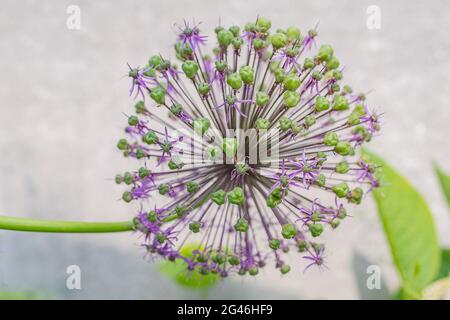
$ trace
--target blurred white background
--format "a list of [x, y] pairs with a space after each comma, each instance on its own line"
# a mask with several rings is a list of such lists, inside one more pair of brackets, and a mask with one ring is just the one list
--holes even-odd
[[[346, 80], [358, 91], [372, 90], [368, 99], [370, 106], [384, 112], [382, 135], [371, 144], [371, 149], [387, 159], [421, 191], [432, 209], [442, 244], [450, 245], [450, 216], [432, 170], [432, 161], [436, 160], [449, 173], [450, 97], [450, 1], [437, 1], [285, 0], [269, 1], [209, 0], [195, 1], [101, 0], [27, 1], [2, 0], [0, 12], [0, 192], [0, 214], [25, 217], [95, 221], [130, 219], [136, 211], [119, 201], [122, 190], [110, 178], [131, 167], [114, 147], [125, 123], [122, 112], [132, 110], [132, 101], [128, 96], [127, 61], [132, 65], [143, 65], [152, 53], [171, 54], [175, 33], [173, 25], [184, 19], [202, 21], [201, 29], [212, 32], [221, 17], [222, 25], [243, 24], [254, 19], [258, 14], [270, 18], [274, 27], [296, 25], [305, 31], [320, 21], [318, 43], [331, 43], [344, 66]], [[203, 295], [182, 290], [158, 273], [155, 265], [144, 260], [137, 236], [128, 233], [99, 235], [50, 235], [0, 231], [0, 291], [34, 291], [61, 298], [199, 298]], [[300, 264], [284, 277], [266, 267], [257, 278], [230, 278], [210, 293], [210, 298], [338, 298], [349, 299], [386, 297], [397, 288], [398, 280], [374, 206], [369, 200], [340, 228], [328, 236], [328, 271], [311, 270], [305, 274], [298, 255], [293, 254], [291, 264]], [[366, 269], [371, 263], [382, 267], [383, 290], [368, 291], [365, 286]], [[66, 267], [72, 264], [80, 265], [82, 272], [82, 290], [66, 290]], [[69, 30], [66, 26], [68, 5], [78, 5], [81, 10], [81, 30]], [[367, 8], [376, 4], [381, 10], [381, 30], [371, 30], [366, 27]]]

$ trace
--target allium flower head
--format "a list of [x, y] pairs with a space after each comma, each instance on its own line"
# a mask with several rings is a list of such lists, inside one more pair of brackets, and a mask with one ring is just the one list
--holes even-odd
[[[175, 41], [175, 59], [154, 54], [143, 68], [128, 68], [136, 98], [147, 95], [151, 98], [135, 102], [135, 114], [127, 116], [126, 138], [120, 139], [117, 146], [126, 157], [135, 158], [139, 164], [136, 169], [116, 175], [116, 182], [128, 186], [121, 199], [126, 202], [136, 203], [135, 229], [144, 235], [144, 246], [149, 254], [171, 261], [184, 261], [188, 270], [196, 270], [203, 274], [214, 273], [225, 277], [231, 274], [256, 275], [260, 268], [271, 264], [285, 274], [292, 268], [283, 261], [287, 251], [300, 251], [298, 263], [303, 261], [303, 267], [324, 266], [325, 246], [319, 241], [324, 232], [338, 227], [354, 206], [360, 204], [366, 194], [379, 185], [373, 164], [357, 155], [357, 149], [372, 138], [380, 129], [379, 116], [369, 110], [364, 94], [357, 94], [343, 81], [343, 69], [332, 47], [326, 44], [319, 45], [316, 27], [304, 33], [294, 26], [284, 30], [272, 28], [270, 20], [261, 17], [241, 28], [237, 26], [215, 28], [214, 46], [211, 53], [206, 53], [207, 38], [197, 25], [186, 22], [179, 26]], [[186, 254], [187, 245], [197, 248]]]

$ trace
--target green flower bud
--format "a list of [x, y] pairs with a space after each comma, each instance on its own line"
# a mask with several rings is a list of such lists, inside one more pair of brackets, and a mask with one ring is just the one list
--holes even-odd
[[326, 146], [335, 146], [338, 144], [339, 140], [338, 136], [335, 132], [331, 131], [329, 132], [327, 132], [324, 137], [323, 142]]
[[165, 233], [159, 232], [157, 233], [156, 233], [155, 237], [157, 241], [161, 244], [163, 244], [165, 242], [166, 238], [167, 237], [163, 234]]
[[120, 150], [127, 150], [129, 145], [126, 139], [120, 139], [117, 144], [117, 148]]
[[227, 78], [227, 84], [232, 88], [235, 90], [239, 90], [242, 86], [243, 82], [241, 77], [239, 73], [232, 73], [234, 74], [230, 74]]
[[354, 150], [349, 141], [341, 141], [336, 144], [334, 151], [339, 154], [343, 156], [353, 155], [354, 154]]
[[276, 197], [272, 194], [271, 194], [267, 197], [266, 202], [266, 203], [268, 207], [273, 209], [274, 208], [280, 204], [282, 202], [281, 199], [280, 199]]
[[347, 195], [349, 203], [360, 204], [364, 193], [361, 187], [356, 187]]
[[271, 21], [266, 18], [262, 17], [259, 17], [256, 23], [256, 24], [262, 32], [267, 32], [271, 27]]
[[285, 46], [286, 45], [288, 40], [286, 35], [283, 33], [278, 33], [280, 32], [273, 34], [270, 38], [271, 43], [274, 49], [276, 50], [281, 48]]
[[258, 51], [264, 48], [265, 47], [265, 43], [262, 39], [256, 38], [254, 40], [253, 38], [252, 44], [256, 52], [257, 51]]
[[295, 225], [293, 224], [287, 223], [282, 226], [282, 230], [281, 235], [282, 233], [283, 238], [287, 239], [291, 239], [295, 237], [297, 234], [297, 229]]
[[150, 211], [147, 215], [147, 219], [148, 221], [153, 223], [157, 221], [158, 217], [157, 213], [154, 211]]
[[159, 86], [152, 89], [149, 95], [156, 103], [160, 104], [164, 104], [165, 100], [165, 96], [166, 92], [164, 88], [160, 86]]
[[217, 70], [217, 71], [222, 72], [227, 68], [227, 63], [224, 61], [217, 61], [215, 62], [215, 66]]
[[201, 225], [199, 222], [195, 221], [189, 224], [189, 229], [194, 233], [198, 233], [200, 231]]
[[177, 103], [174, 103], [170, 108], [171, 113], [177, 116], [182, 112], [182, 108], [181, 104]]
[[332, 58], [334, 52], [333, 48], [329, 45], [324, 45], [320, 46], [317, 56], [318, 60], [322, 62], [326, 62]]
[[360, 117], [365, 116], [366, 114], [366, 112], [363, 104], [358, 104], [358, 106], [357, 104], [352, 112], [353, 113], [359, 116]]
[[235, 230], [239, 232], [243, 232], [244, 233], [248, 231], [249, 227], [247, 220], [243, 218], [239, 218], [235, 224], [234, 227]]
[[332, 191], [335, 193], [338, 198], [343, 198], [347, 195], [349, 191], [349, 187], [348, 187], [347, 183], [343, 182], [332, 187]]
[[280, 130], [282, 131], [286, 131], [291, 128], [292, 122], [292, 120], [285, 116], [284, 116], [279, 119]]
[[220, 30], [217, 35], [218, 42], [220, 46], [225, 48], [229, 46], [230, 45], [232, 40], [235, 36], [234, 35], [231, 31], [227, 30]]
[[229, 30], [233, 35], [235, 37], [239, 37], [240, 31], [240, 27], [235, 25], [233, 27], [232, 25], [229, 29]]
[[316, 179], [316, 184], [320, 187], [321, 187], [325, 186], [326, 180], [326, 178], [324, 174], [319, 174]]
[[283, 100], [284, 104], [287, 108], [292, 108], [298, 105], [300, 101], [300, 94], [296, 92], [292, 91], [286, 91], [283, 96]]
[[316, 123], [316, 119], [314, 115], [309, 115], [305, 117], [305, 124], [307, 128], [308, 128], [315, 124]]
[[244, 204], [245, 200], [245, 197], [243, 189], [239, 187], [235, 187], [234, 189], [229, 192], [228, 191], [227, 197], [229, 202], [236, 205], [240, 205]]
[[349, 170], [349, 166], [348, 162], [344, 160], [344, 161], [339, 162], [336, 166], [335, 170], [337, 173], [344, 174], [348, 172]]
[[324, 230], [324, 228], [322, 224], [318, 223], [314, 223], [314, 224], [309, 225], [309, 227], [312, 237], [317, 237], [321, 235]]
[[209, 94], [210, 90], [210, 85], [207, 83], [200, 83], [198, 86], [198, 91], [200, 95], [205, 96]]
[[269, 242], [269, 247], [274, 250], [275, 250], [279, 249], [281, 244], [280, 240], [276, 239], [271, 239]]
[[270, 98], [268, 94], [267, 93], [262, 91], [258, 91], [256, 94], [256, 105], [260, 106], [261, 107], [266, 106], [269, 102]]
[[330, 224], [333, 229], [336, 229], [340, 224], [340, 220], [336, 219], [333, 219]]
[[284, 86], [285, 89], [289, 91], [294, 91], [300, 86], [301, 82], [300, 78], [296, 75], [294, 74], [291, 74], [287, 75], [283, 82]]
[[[343, 76], [342, 72], [338, 70], [333, 70], [333, 78], [336, 80], [342, 80]], [[345, 88], [349, 86], [344, 86], [343, 91], [346, 92]], [[328, 66], [328, 63], [327, 64]]]
[[141, 167], [140, 169], [139, 167], [138, 174], [141, 179], [142, 179], [148, 176], [149, 176], [150, 172], [151, 171], [145, 168], [146, 167]]
[[210, 126], [210, 120], [207, 118], [206, 118], [200, 117], [202, 118], [198, 118], [193, 121], [193, 124], [195, 132], [200, 135], [204, 135], [209, 128]]
[[275, 77], [275, 81], [278, 83], [280, 83], [284, 81], [286, 77], [286, 73], [284, 69], [282, 68], [277, 68], [274, 73]]
[[148, 63], [150, 67], [154, 67], [155, 68], [160, 66], [163, 60], [161, 56], [157, 55], [152, 55], [154, 56], [151, 56]]
[[153, 144], [157, 143], [159, 139], [155, 132], [153, 131], [148, 131], [142, 138], [143, 142], [150, 145]]
[[249, 66], [242, 66], [239, 71], [240, 76], [242, 80], [245, 84], [249, 84], [253, 83], [254, 79], [254, 70]]
[[216, 160], [219, 156], [220, 152], [219, 148], [215, 147], [208, 147], [207, 152], [206, 150], [208, 159], [212, 160]]
[[262, 118], [258, 118], [255, 123], [257, 128], [260, 130], [268, 130], [269, 126], [270, 128], [270, 124], [269, 120]]
[[345, 208], [341, 207], [340, 206], [338, 214], [338, 218], [342, 220], [343, 219], [347, 216], [347, 212], [346, 212]]
[[147, 155], [143, 149], [137, 149], [136, 152], [136, 157], [137, 159], [141, 159], [147, 156]]
[[136, 113], [140, 114], [145, 112], [146, 110], [144, 101], [138, 101], [135, 105], [135, 107]]
[[186, 76], [187, 77], [190, 79], [194, 79], [199, 69], [199, 68], [198, 64], [194, 61], [190, 60], [188, 60], [182, 64], [182, 69]]
[[131, 115], [128, 119], [128, 124], [131, 126], [136, 126], [139, 122], [139, 120], [137, 116], [132, 115], [132, 117]]
[[299, 240], [297, 243], [297, 245], [299, 252], [305, 252], [308, 247], [308, 243], [304, 240]]
[[132, 201], [133, 199], [133, 197], [131, 193], [132, 192], [126, 191], [122, 194], [122, 199], [126, 202], [128, 203]]
[[221, 189], [216, 191], [211, 194], [211, 200], [217, 204], [219, 205], [223, 205], [225, 202], [225, 196], [226, 194], [224, 190]]
[[335, 97], [333, 105], [333, 110], [340, 111], [349, 109], [349, 104], [347, 98], [339, 95]]
[[123, 179], [122, 175], [118, 174], [115, 176], [115, 183], [117, 184], [121, 184], [123, 181]]
[[233, 48], [237, 50], [240, 49], [243, 44], [243, 39], [239, 37], [235, 37], [234, 39], [233, 37], [232, 44]]
[[324, 111], [329, 109], [329, 103], [327, 98], [320, 96], [319, 95], [316, 99], [315, 104], [315, 110], [318, 112]]
[[312, 69], [315, 65], [314, 61], [313, 60], [309, 58], [305, 58], [304, 62], [304, 66], [302, 66], [306, 69]]
[[235, 266], [240, 264], [240, 260], [237, 256], [233, 255], [229, 257], [228, 256], [228, 261], [230, 265]]
[[165, 195], [170, 192], [171, 188], [169, 184], [165, 183], [158, 186], [158, 188], [159, 194], [164, 195]]
[[301, 38], [301, 36], [300, 29], [296, 27], [292, 26], [291, 26], [287, 28], [286, 33], [287, 36], [290, 41], [300, 40]]
[[238, 148], [238, 142], [236, 138], [224, 138], [223, 140], [222, 147], [226, 156], [230, 158], [235, 156], [236, 153]]
[[[326, 63], [326, 68], [329, 70], [337, 69], [338, 68], [340, 64], [339, 60], [335, 57], [333, 55]], [[338, 78], [337, 80], [339, 80]]]
[[197, 182], [193, 181], [190, 181], [186, 183], [186, 188], [189, 193], [194, 193], [198, 191], [199, 189], [199, 184]]
[[289, 265], [283, 264], [280, 269], [281, 273], [283, 274], [287, 274], [291, 269], [291, 267]]
[[355, 113], [351, 113], [349, 117], [348, 118], [347, 123], [352, 126], [357, 125], [360, 123], [360, 117]]
[[248, 271], [251, 276], [256, 276], [259, 272], [258, 268], [256, 267], [251, 267]]
[[134, 182], [134, 178], [132, 174], [129, 172], [125, 172], [124, 175], [124, 181], [126, 185], [129, 185], [133, 183]]
[[174, 155], [168, 163], [168, 166], [170, 170], [178, 170], [183, 168], [184, 164], [184, 163], [180, 158], [179, 156], [175, 155]]

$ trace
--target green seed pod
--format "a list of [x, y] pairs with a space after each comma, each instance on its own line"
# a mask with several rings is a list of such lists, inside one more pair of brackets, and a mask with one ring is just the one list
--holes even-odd
[[318, 52], [317, 57], [321, 62], [325, 62], [329, 61], [332, 57], [334, 52], [333, 48], [329, 45], [321, 45]]
[[150, 145], [153, 144], [157, 143], [160, 140], [154, 131], [148, 131], [142, 138], [143, 142]]
[[296, 75], [294, 74], [290, 74], [286, 76], [283, 82], [284, 86], [285, 89], [289, 91], [295, 91], [300, 86], [301, 82], [300, 78]]
[[232, 88], [235, 90], [239, 90], [242, 86], [243, 82], [241, 77], [239, 73], [232, 73], [234, 74], [230, 74], [227, 78], [227, 84]]
[[244, 233], [248, 231], [249, 227], [248, 222], [247, 220], [243, 218], [239, 218], [235, 224], [234, 227], [235, 230], [239, 232], [243, 232]]
[[220, 46], [224, 48], [228, 47], [231, 43], [232, 39], [235, 37], [233, 33], [231, 31], [227, 30], [220, 30], [217, 34], [217, 39]]
[[329, 109], [329, 103], [327, 98], [320, 96], [319, 95], [316, 99], [315, 104], [315, 108], [316, 112], [319, 112], [324, 111]]
[[147, 215], [147, 219], [148, 221], [153, 223], [157, 221], [158, 217], [157, 213], [155, 212], [157, 211], [150, 211]]
[[198, 64], [194, 61], [190, 60], [186, 60], [182, 65], [182, 69], [186, 76], [187, 77], [191, 79], [194, 79], [198, 72], [199, 68]]
[[295, 237], [296, 236], [298, 231], [297, 230], [296, 226], [293, 224], [287, 223], [282, 226], [282, 230], [281, 235], [282, 233], [283, 238], [287, 239], [291, 239]]
[[257, 27], [259, 27], [260, 31], [263, 32], [267, 32], [271, 27], [271, 21], [266, 18], [262, 17], [259, 17], [256, 23]]
[[254, 70], [249, 66], [244, 66], [240, 68], [239, 73], [240, 76], [242, 80], [245, 84], [252, 84], [254, 80]]
[[161, 56], [157, 55], [152, 55], [154, 56], [151, 56], [148, 63], [150, 67], [152, 67], [156, 68], [160, 66], [163, 60]]
[[262, 39], [256, 38], [254, 40], [253, 38], [252, 44], [256, 52], [257, 51], [258, 51], [264, 48], [266, 44]]
[[179, 156], [175, 155], [174, 155], [168, 163], [168, 166], [170, 170], [178, 170], [183, 168], [184, 164], [184, 163], [180, 158]]
[[209, 119], [207, 118], [198, 118], [193, 121], [193, 123], [194, 129], [196, 133], [200, 135], [204, 135], [209, 128], [211, 124]]
[[339, 111], [348, 110], [349, 108], [349, 104], [347, 98], [339, 95], [335, 97], [333, 104], [333, 110]]
[[182, 112], [182, 108], [181, 104], [177, 103], [174, 103], [170, 108], [171, 113], [175, 115], [176, 116], [177, 116]]
[[215, 66], [217, 70], [217, 71], [222, 72], [224, 72], [227, 67], [227, 63], [224, 61], [217, 61], [215, 62]]
[[345, 198], [349, 191], [349, 187], [348, 187], [347, 183], [343, 182], [332, 187], [332, 191], [335, 193], [338, 198]]
[[314, 61], [313, 60], [309, 58], [305, 58], [304, 63], [304, 69], [312, 69], [315, 65]]
[[209, 94], [210, 90], [210, 85], [207, 83], [200, 83], [198, 86], [198, 93], [203, 96], [207, 96]]
[[122, 175], [118, 174], [114, 177], [116, 178], [114, 179], [116, 184], [121, 184], [123, 182], [123, 178]]
[[219, 148], [209, 146], [211, 147], [208, 147], [207, 151], [206, 151], [208, 159], [213, 161], [219, 158], [220, 152]]
[[229, 202], [236, 205], [240, 205], [244, 204], [245, 200], [245, 197], [243, 189], [239, 187], [234, 187], [234, 189], [229, 192], [228, 191], [227, 197]]
[[285, 79], [286, 77], [286, 73], [284, 69], [282, 68], [277, 68], [274, 73], [275, 77], [275, 81], [278, 83], [282, 83]]
[[251, 276], [255, 276], [259, 273], [259, 269], [256, 267], [250, 267], [248, 271]]
[[133, 183], [134, 182], [134, 178], [132, 174], [129, 172], [125, 172], [124, 175], [124, 181], [126, 185], [129, 185]]
[[334, 151], [339, 154], [343, 156], [353, 155], [354, 154], [354, 150], [349, 141], [341, 141], [336, 144]]
[[339, 67], [340, 63], [338, 59], [337, 58], [333, 56], [326, 62], [326, 66], [327, 70], [331, 70], [336, 69]]
[[141, 179], [148, 177], [150, 173], [150, 170], [149, 170], [144, 167], [140, 167], [138, 171], [138, 174]]
[[135, 109], [137, 114], [140, 114], [145, 113], [146, 110], [144, 101], [138, 101], [135, 105]]
[[335, 146], [338, 144], [339, 140], [338, 136], [335, 132], [331, 131], [329, 132], [327, 132], [324, 137], [323, 142], [326, 146]]
[[233, 255], [228, 257], [228, 261], [230, 265], [235, 266], [240, 264], [240, 260], [237, 256]]
[[120, 150], [127, 150], [129, 146], [129, 145], [126, 139], [120, 139], [117, 144], [117, 148]]
[[132, 117], [131, 115], [128, 119], [128, 124], [131, 126], [136, 126], [139, 122], [139, 120], [137, 116], [132, 115]]
[[281, 273], [283, 274], [287, 274], [291, 269], [291, 267], [289, 265], [283, 264], [280, 268]]
[[126, 202], [128, 203], [132, 201], [133, 199], [133, 197], [131, 193], [132, 192], [126, 191], [122, 194], [122, 199]]
[[235, 37], [239, 37], [240, 31], [240, 27], [235, 25], [233, 27], [232, 25], [229, 29], [229, 30], [233, 35]]
[[322, 224], [320, 223], [316, 223], [309, 225], [309, 227], [312, 237], [317, 237], [321, 235], [324, 230], [324, 228]]
[[235, 50], [239, 50], [243, 44], [243, 39], [239, 37], [234, 37], [232, 41], [232, 45]]
[[260, 130], [268, 130], [269, 126], [270, 128], [270, 124], [269, 120], [262, 118], [258, 118], [255, 123], [257, 128]]
[[316, 184], [320, 187], [321, 187], [325, 186], [326, 182], [326, 178], [324, 174], [319, 174], [316, 179]]
[[225, 202], [225, 196], [226, 194], [224, 190], [221, 189], [216, 191], [211, 194], [211, 200], [217, 204], [219, 205], [223, 205]]
[[283, 96], [283, 100], [284, 104], [287, 108], [291, 108], [295, 107], [299, 104], [300, 100], [300, 94], [294, 91], [286, 91]]
[[197, 182], [193, 181], [190, 181], [186, 183], [186, 188], [189, 193], [194, 193], [198, 191], [199, 189], [199, 184]]
[[234, 157], [237, 151], [238, 147], [238, 142], [236, 138], [224, 138], [223, 140], [222, 147], [225, 154], [228, 158]]
[[292, 26], [291, 26], [286, 29], [286, 34], [288, 38], [289, 41], [297, 41], [301, 39], [301, 36], [300, 29], [296, 27]]
[[279, 119], [280, 130], [282, 131], [286, 131], [291, 128], [292, 122], [293, 121], [285, 116], [284, 116]]
[[269, 102], [270, 98], [268, 94], [267, 93], [262, 91], [258, 91], [256, 94], [256, 105], [262, 107], [266, 106]]
[[158, 186], [158, 188], [159, 194], [164, 195], [165, 195], [170, 192], [171, 188], [169, 184], [165, 183]]
[[286, 46], [288, 40], [287, 36], [283, 33], [278, 32], [278, 33], [273, 34], [270, 38], [271, 43], [275, 51], [276, 50], [277, 50], [285, 46]]
[[269, 242], [269, 247], [274, 250], [275, 250], [279, 249], [281, 244], [280, 240], [276, 239], [271, 239]]
[[147, 155], [143, 149], [137, 149], [136, 152], [136, 157], [137, 159], [141, 159], [147, 156]]
[[201, 224], [199, 222], [195, 221], [194, 221], [189, 224], [189, 228], [193, 233], [197, 233], [200, 232]]
[[347, 195], [348, 199], [349, 202], [352, 203], [356, 204], [360, 204], [364, 193], [361, 187], [356, 187]]
[[339, 162], [336, 166], [335, 170], [337, 173], [344, 174], [348, 172], [349, 170], [349, 166], [348, 162], [344, 160], [344, 161]]
[[316, 119], [314, 115], [309, 115], [305, 117], [305, 124], [307, 128], [311, 127], [312, 126], [316, 123]]
[[159, 86], [152, 89], [149, 95], [156, 103], [160, 104], [164, 104], [165, 102], [165, 96], [166, 92], [164, 88], [160, 86]]

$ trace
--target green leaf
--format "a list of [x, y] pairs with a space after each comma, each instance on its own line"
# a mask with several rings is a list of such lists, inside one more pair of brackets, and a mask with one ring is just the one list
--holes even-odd
[[[193, 289], [208, 289], [214, 286], [220, 279], [219, 275], [210, 273], [206, 275], [202, 275], [197, 269], [190, 271], [187, 270], [187, 264], [181, 259], [177, 259], [173, 262], [167, 261], [160, 262], [158, 265], [158, 269], [164, 274], [173, 280], [174, 282], [183, 287]], [[192, 256], [192, 252], [195, 250], [199, 250], [198, 245], [192, 244], [185, 244], [180, 251], [181, 255], [186, 256]]]
[[446, 198], [448, 204], [450, 207], [450, 176], [443, 172], [437, 164], [435, 162], [434, 167], [434, 168], [443, 192]]
[[438, 276], [437, 276], [436, 280], [448, 277], [450, 276], [450, 249], [442, 249], [441, 254], [441, 264]]
[[384, 187], [374, 190], [373, 194], [395, 264], [403, 282], [403, 290], [407, 298], [415, 298], [420, 297], [422, 291], [437, 275], [440, 267], [441, 255], [432, 216], [426, 202], [419, 193], [407, 180], [380, 158], [370, 153], [366, 152], [374, 162], [382, 167], [381, 181]]

